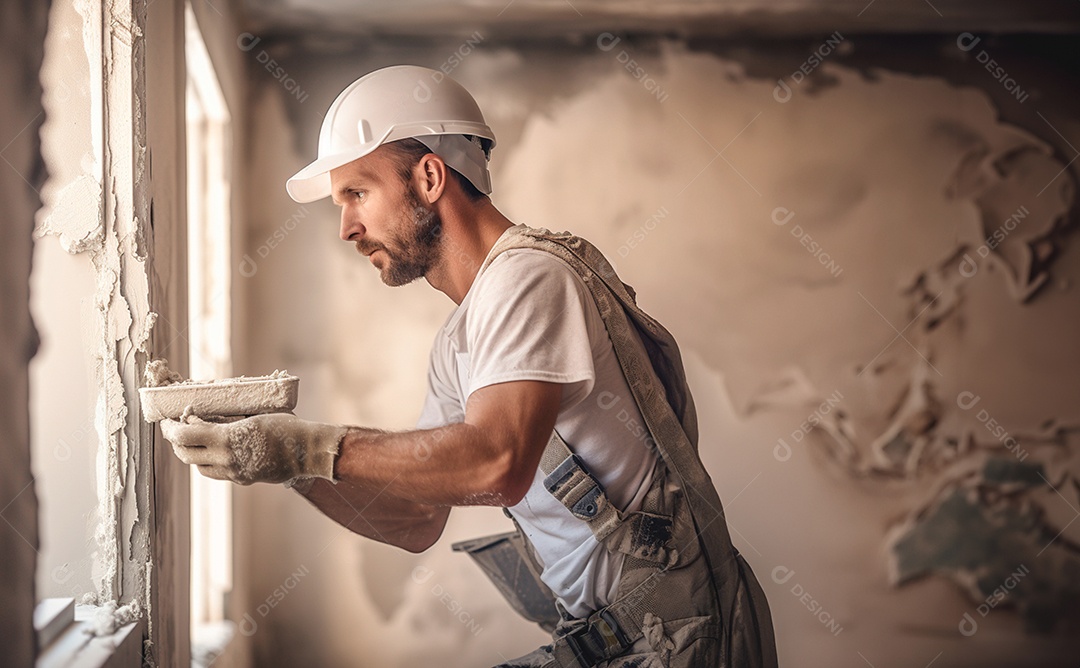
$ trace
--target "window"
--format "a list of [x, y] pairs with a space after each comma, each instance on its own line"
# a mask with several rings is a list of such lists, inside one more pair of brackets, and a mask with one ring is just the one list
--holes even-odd
[[[232, 375], [230, 348], [230, 180], [227, 167], [230, 147], [230, 114], [194, 13], [187, 5], [185, 34], [187, 71], [186, 94], [188, 248], [188, 314], [189, 376], [197, 379], [224, 378]], [[231, 635], [232, 623], [225, 621], [225, 600], [232, 587], [232, 484], [209, 479], [191, 470], [191, 612], [193, 659], [207, 665]]]

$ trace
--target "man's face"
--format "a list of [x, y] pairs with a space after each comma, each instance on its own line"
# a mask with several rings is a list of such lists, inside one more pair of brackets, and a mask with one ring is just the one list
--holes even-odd
[[355, 244], [357, 251], [366, 256], [380, 272], [382, 281], [389, 286], [404, 285], [425, 275], [439, 260], [441, 223], [437, 213], [422, 204], [413, 181], [403, 182], [396, 159], [382, 147], [370, 154], [330, 172], [334, 203], [342, 208], [340, 237]]

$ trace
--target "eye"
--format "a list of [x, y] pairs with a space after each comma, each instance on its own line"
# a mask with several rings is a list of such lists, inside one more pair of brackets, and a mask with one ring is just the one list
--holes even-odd
[[365, 191], [358, 190], [354, 190], [349, 193], [354, 196], [358, 200], [362, 200], [366, 195]]

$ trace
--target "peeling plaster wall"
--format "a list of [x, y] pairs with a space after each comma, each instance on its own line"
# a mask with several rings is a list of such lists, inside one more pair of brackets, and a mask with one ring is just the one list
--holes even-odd
[[[150, 310], [145, 240], [141, 226], [142, 202], [135, 186], [143, 170], [137, 112], [133, 110], [133, 50], [139, 49], [141, 30], [129, 7], [113, 2], [104, 13], [92, 3], [73, 3], [54, 7], [42, 77], [50, 119], [42, 131], [42, 153], [52, 173], [43, 193], [44, 205], [38, 216], [34, 308], [42, 319], [43, 356], [33, 369], [34, 419], [39, 431], [35, 439], [35, 468], [43, 480], [46, 538], [52, 539], [37, 579], [49, 596], [71, 596], [93, 602], [116, 600], [129, 605], [130, 615], [145, 608], [143, 567], [127, 568], [126, 563], [142, 564], [149, 560], [146, 522], [137, 521], [147, 509], [138, 492], [147, 487], [144, 455], [139, 452], [141, 421], [132, 399], [137, 352], [143, 352], [157, 316]], [[103, 15], [112, 20], [103, 26]]]
[[154, 429], [142, 421], [136, 396], [147, 355], [169, 356], [180, 370], [186, 370], [183, 175], [183, 2], [171, 1], [143, 4], [116, 0], [102, 3], [80, 1], [58, 6], [50, 19], [46, 61], [41, 75], [50, 120], [42, 131], [43, 155], [52, 172], [37, 221], [34, 309], [41, 318], [45, 353], [34, 369], [35, 466], [44, 496], [47, 550], [37, 577], [44, 592], [110, 606], [116, 613], [103, 617], [102, 631], [135, 618], [148, 619], [147, 661], [188, 661], [187, 576], [188, 520], [187, 469], [170, 458], [154, 457]]
[[0, 571], [0, 654], [8, 666], [31, 666], [36, 652], [32, 616], [36, 596], [34, 578], [39, 542], [38, 494], [31, 473], [31, 438], [29, 364], [37, 349], [38, 339], [29, 308], [33, 218], [41, 200], [39, 192], [46, 175], [37, 133], [43, 120], [39, 75], [50, 3], [27, 0], [0, 5], [0, 37], [7, 53], [0, 61], [0, 90], [9, 91], [0, 101], [0, 146], [0, 201], [4, 202], [0, 232], [0, 323], [0, 452], [0, 561], [4, 566]]
[[[81, 17], [72, 3], [58, 3], [52, 7], [41, 77], [45, 91], [46, 120], [42, 129], [42, 153], [51, 173], [42, 190], [43, 206], [39, 212], [33, 279], [32, 306], [42, 339], [42, 348], [32, 367], [34, 470], [42, 500], [42, 548], [36, 580], [41, 597], [82, 597], [97, 591], [93, 583], [97, 508], [96, 463], [99, 439], [95, 424], [96, 389], [94, 372], [95, 308], [96, 275], [90, 255], [76, 252], [100, 242], [102, 198], [99, 176], [95, 176], [95, 150], [91, 130], [95, 125], [90, 76]], [[101, 579], [100, 562], [96, 576]]]
[[[1061, 606], [1019, 586], [988, 606], [1005, 565], [1040, 573], [1027, 581], [1065, 594], [1080, 534], [1069, 507], [1076, 507], [1080, 300], [1075, 218], [1077, 110], [1058, 67], [994, 40], [966, 52], [951, 38], [938, 38], [914, 55], [903, 40], [849, 38], [812, 78], [791, 77], [820, 40], [725, 48], [611, 39], [579, 49], [483, 46], [466, 54], [452, 74], [474, 93], [499, 139], [493, 164], [496, 205], [518, 222], [580, 233], [603, 248], [644, 305], [680, 340], [701, 418], [702, 454], [726, 504], [734, 538], [769, 594], [783, 664], [809, 666], [872, 665], [1069, 665], [1076, 653]], [[411, 427], [422, 403], [428, 346], [452, 303], [423, 283], [390, 290], [337, 234], [336, 210], [325, 202], [298, 206], [284, 195], [283, 180], [313, 157], [321, 113], [341, 88], [376, 67], [405, 61], [439, 67], [460, 43], [380, 43], [306, 60], [271, 51], [308, 98], [302, 101], [263, 65], [261, 44], [249, 52], [254, 93], [249, 214], [244, 259], [251, 333], [247, 374], [285, 366], [304, 379], [298, 415], [395, 429]], [[448, 550], [451, 542], [508, 528], [498, 510], [455, 509], [442, 541], [422, 556], [409, 555], [348, 534], [282, 488], [255, 486], [258, 510], [246, 518], [260, 554], [252, 566], [251, 633], [259, 659], [281, 665], [487, 666], [543, 643], [544, 635], [516, 619], [467, 559]], [[981, 66], [980, 49], [1004, 59], [1031, 96], [1021, 103]], [[1043, 464], [1047, 484], [1017, 468], [1015, 450], [981, 418], [983, 409]], [[912, 554], [903, 540], [940, 517], [953, 539]], [[1035, 601], [1058, 626], [1056, 635], [1032, 635], [1023, 603]], [[982, 500], [966, 521], [946, 502], [957, 496]], [[985, 240], [1023, 207], [1003, 242], [983, 251]], [[984, 531], [1022, 549], [971, 546]], [[1028, 518], [1028, 528], [1002, 533], [1013, 517]], [[965, 391], [982, 397], [977, 409], [964, 409]], [[965, 614], [978, 621], [979, 630], [964, 634]]]
[[[3, 513], [13, 531], [2, 536], [0, 555], [13, 582], [4, 586], [4, 630], [0, 654], [17, 665], [28, 664], [33, 640], [29, 634], [35, 573], [32, 550], [38, 543], [35, 489], [42, 499], [42, 553], [36, 572], [38, 596], [72, 596], [100, 602], [118, 600], [122, 604], [113, 621], [149, 614], [148, 660], [182, 664], [188, 660], [187, 577], [188, 527], [187, 466], [153, 453], [153, 428], [141, 422], [135, 393], [146, 354], [167, 355], [181, 371], [186, 366], [186, 292], [183, 154], [183, 2], [167, 1], [148, 4], [76, 2], [56, 5], [44, 30], [48, 4], [36, 3], [39, 15], [12, 2], [4, 5], [5, 44], [28, 44], [24, 54], [2, 60], [3, 85], [34, 104], [3, 103], [4, 127], [24, 129], [4, 139], [3, 156], [10, 169], [3, 178], [4, 202], [13, 222], [23, 216], [27, 225], [5, 224], [4, 261], [4, 434], [2, 481]], [[233, 37], [235, 16], [225, 19], [218, 9], [200, 2], [195, 10], [210, 28], [208, 40], [234, 116], [243, 115], [243, 86]], [[30, 371], [31, 404], [28, 412], [26, 364], [37, 344], [24, 293], [32, 277], [32, 308], [40, 324], [44, 350]], [[218, 665], [247, 665], [247, 645], [236, 641]], [[37, 213], [34, 275], [29, 270], [31, 221], [40, 197], [44, 206]], [[30, 458], [16, 445], [27, 440], [31, 431], [36, 485], [30, 485]], [[241, 142], [233, 142], [233, 170], [239, 165]], [[38, 68], [44, 89], [44, 109], [39, 104]], [[232, 198], [237, 218], [243, 197]], [[36, 138], [41, 125], [41, 157]], [[243, 605], [239, 594], [230, 604]]]

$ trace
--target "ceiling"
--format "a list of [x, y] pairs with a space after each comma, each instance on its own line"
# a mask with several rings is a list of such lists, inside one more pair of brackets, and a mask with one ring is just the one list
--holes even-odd
[[776, 37], [813, 34], [900, 33], [1023, 32], [1080, 33], [1080, 2], [1059, 0], [862, 0], [784, 0], [776, 2], [744, 0], [373, 0], [242, 0], [247, 26], [265, 36], [293, 37], [323, 35], [358, 36], [436, 36], [467, 35], [479, 30], [489, 39], [574, 39], [609, 32], [648, 33], [692, 37], [751, 36]]

